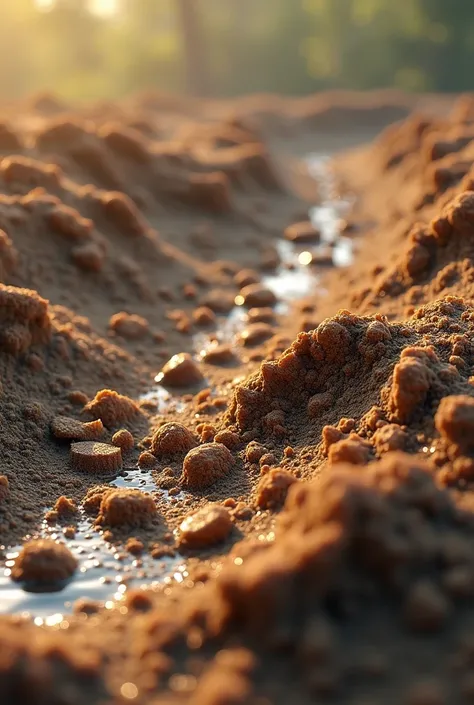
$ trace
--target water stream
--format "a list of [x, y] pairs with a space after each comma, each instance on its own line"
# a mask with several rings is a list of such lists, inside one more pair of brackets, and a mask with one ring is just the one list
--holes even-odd
[[[46, 593], [28, 593], [10, 579], [11, 568], [21, 546], [12, 547], [6, 551], [6, 559], [3, 572], [0, 576], [0, 613], [13, 613], [32, 616], [37, 624], [60, 625], [66, 614], [72, 610], [73, 603], [80, 598], [102, 601], [107, 606], [122, 596], [130, 584], [137, 585], [176, 580], [180, 582], [187, 577], [186, 567], [182, 557], [155, 560], [148, 553], [138, 558], [105, 541], [101, 532], [94, 528], [91, 520], [85, 513], [81, 513], [74, 538], [65, 538], [61, 527], [48, 525], [44, 520], [37, 535], [65, 542], [78, 560], [79, 566], [73, 579], [60, 592]], [[290, 311], [292, 303], [320, 290], [320, 270], [314, 263], [318, 256], [329, 251], [333, 266], [347, 266], [351, 262], [353, 254], [353, 241], [341, 234], [341, 223], [351, 205], [351, 200], [338, 194], [327, 156], [314, 153], [307, 158], [307, 168], [317, 183], [320, 198], [319, 204], [310, 209], [308, 217], [321, 234], [320, 244], [313, 247], [299, 246], [282, 239], [277, 244], [281, 262], [276, 271], [262, 279], [262, 284], [274, 292], [279, 300], [274, 312], [285, 315]], [[197, 359], [201, 358], [210, 347], [223, 342], [239, 347], [239, 335], [249, 322], [245, 309], [237, 304], [227, 316], [221, 318], [217, 332], [211, 335], [198, 333], [194, 337], [193, 346]], [[136, 488], [144, 492], [157, 492], [157, 487], [150, 472], [130, 467], [109, 484], [116, 487]], [[160, 413], [181, 413], [187, 402], [173, 395], [158, 383], [141, 398], [154, 404]]]

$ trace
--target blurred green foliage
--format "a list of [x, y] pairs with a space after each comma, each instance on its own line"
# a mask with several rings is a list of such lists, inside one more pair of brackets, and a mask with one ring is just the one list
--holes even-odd
[[[460, 91], [473, 89], [470, 61], [474, 50], [474, 3], [469, 0], [328, 0], [189, 0], [194, 6], [194, 34], [197, 44], [184, 43], [183, 15], [186, 11], [186, 0], [17, 0], [0, 0], [0, 91], [3, 98], [17, 97], [38, 90], [53, 90], [67, 98], [92, 99], [113, 97], [148, 87], [177, 92], [186, 90], [186, 73], [191, 71], [213, 96], [229, 96], [253, 92], [272, 92], [301, 94], [327, 88], [365, 89], [392, 86], [410, 90]], [[106, 6], [115, 3], [115, 12], [105, 12]]]

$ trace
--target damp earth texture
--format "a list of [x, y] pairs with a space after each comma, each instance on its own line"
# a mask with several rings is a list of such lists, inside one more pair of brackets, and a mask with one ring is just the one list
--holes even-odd
[[0, 703], [7, 705], [248, 705], [468, 705], [474, 702], [474, 349], [474, 99], [341, 94], [301, 99], [262, 97], [225, 102], [175, 101], [151, 93], [111, 104], [72, 106], [50, 97], [3, 105], [0, 115]]

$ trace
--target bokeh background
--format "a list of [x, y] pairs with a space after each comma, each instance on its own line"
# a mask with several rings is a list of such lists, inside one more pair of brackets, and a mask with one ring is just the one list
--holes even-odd
[[474, 89], [472, 62], [474, 54], [474, 0], [277, 0], [0, 0], [0, 94], [3, 99], [20, 97], [33, 92], [50, 90], [68, 99], [86, 100], [116, 97], [147, 88], [176, 93], [187, 92], [215, 97], [227, 97], [256, 92], [274, 92], [297, 96], [323, 89], [369, 89], [388, 86], [411, 91], [463, 91]]

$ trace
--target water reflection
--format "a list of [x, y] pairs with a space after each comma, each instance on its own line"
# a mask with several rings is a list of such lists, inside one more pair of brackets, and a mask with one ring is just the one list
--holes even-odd
[[105, 541], [101, 532], [95, 530], [89, 517], [83, 511], [78, 522], [75, 538], [65, 539], [60, 527], [51, 527], [43, 523], [39, 535], [64, 542], [78, 560], [78, 568], [73, 578], [60, 592], [40, 593], [27, 592], [10, 580], [8, 564], [16, 558], [22, 546], [16, 546], [6, 553], [6, 568], [0, 576], [0, 614], [26, 613], [45, 620], [52, 617], [57, 618], [71, 611], [73, 603], [80, 598], [105, 602], [121, 598], [129, 586], [163, 580], [167, 576], [178, 572], [181, 576], [187, 571], [180, 557], [166, 557], [156, 561], [148, 553], [139, 558]]
[[[74, 577], [61, 592], [36, 594], [25, 592], [9, 578], [10, 567], [21, 547], [17, 546], [8, 551], [4, 572], [0, 576], [0, 613], [32, 614], [37, 624], [61, 625], [74, 602], [81, 597], [111, 605], [124, 594], [128, 585], [166, 583], [174, 580], [181, 581], [188, 575], [181, 557], [156, 560], [147, 554], [138, 558], [106, 542], [102, 534], [93, 527], [91, 519], [82, 512], [74, 538], [66, 539], [60, 527], [50, 527], [45, 522], [38, 533], [42, 536], [64, 541], [79, 561], [79, 567]], [[338, 267], [349, 266], [353, 257], [353, 244], [351, 239], [341, 235], [342, 222], [352, 204], [351, 198], [341, 198], [338, 193], [327, 155], [311, 154], [307, 159], [308, 169], [317, 183], [320, 200], [318, 205], [310, 209], [309, 217], [313, 225], [320, 231], [321, 241], [317, 246], [300, 245], [281, 239], [277, 244], [281, 264], [274, 273], [263, 277], [262, 284], [272, 290], [278, 298], [277, 313], [287, 313], [292, 302], [305, 297], [317, 290], [319, 284], [318, 263], [331, 263]], [[228, 315], [219, 319], [218, 330], [212, 334], [198, 333], [192, 338], [196, 357], [201, 358], [213, 347], [225, 343], [237, 348], [239, 335], [248, 323], [247, 313], [242, 306], [235, 306]], [[141, 401], [154, 405], [159, 414], [181, 413], [186, 406], [181, 396], [173, 394], [162, 386], [158, 376], [156, 386], [141, 397]], [[113, 487], [138, 489], [145, 492], [153, 492], [157, 489], [151, 472], [135, 468], [127, 468], [110, 483]], [[171, 499], [178, 501], [182, 495]], [[166, 492], [161, 495], [166, 500]]]

